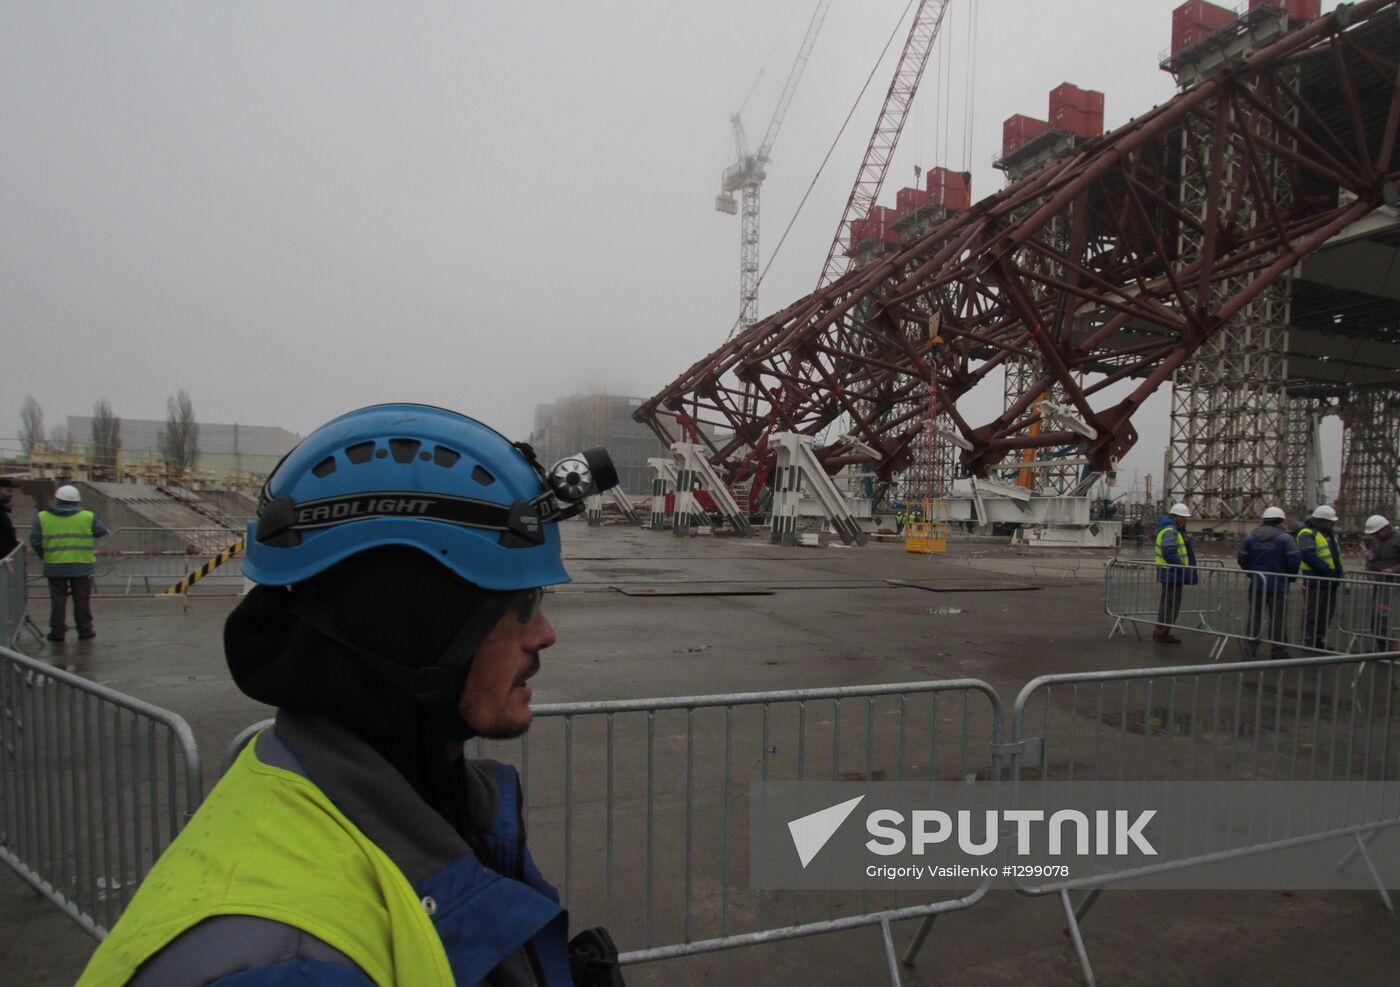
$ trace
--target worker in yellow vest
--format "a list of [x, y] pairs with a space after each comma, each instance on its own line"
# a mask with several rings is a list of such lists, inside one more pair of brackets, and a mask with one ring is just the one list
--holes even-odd
[[96, 557], [94, 539], [108, 535], [108, 528], [90, 511], [82, 509], [80, 491], [70, 483], [56, 489], [54, 502], [49, 509], [40, 511], [30, 537], [30, 545], [43, 562], [50, 593], [49, 641], [60, 642], [65, 639], [67, 598], [72, 595], [74, 619], [79, 639], [89, 640], [95, 637], [90, 600], [93, 592]]
[[1306, 647], [1330, 651], [1326, 638], [1337, 603], [1337, 593], [1344, 570], [1338, 541], [1333, 529], [1339, 517], [1330, 505], [1318, 505], [1311, 514], [1308, 524], [1300, 530], [1296, 539], [1301, 556], [1301, 573], [1310, 578], [1304, 580], [1305, 602], [1303, 624], [1303, 641]]
[[461, 414], [421, 405], [397, 404], [352, 411], [313, 432], [277, 466], [261, 494], [258, 518], [249, 525], [243, 573], [256, 585], [226, 620], [225, 651], [232, 678], [244, 694], [278, 709], [274, 725], [253, 739], [144, 880], [79, 981], [80, 987], [191, 984], [417, 987], [621, 985], [616, 949], [602, 929], [568, 939], [567, 914], [526, 848], [520, 781], [514, 767], [464, 758], [466, 739], [519, 737], [531, 726], [531, 684], [556, 633], [541, 609], [543, 586], [566, 582], [557, 522], [581, 512], [585, 497], [617, 485], [616, 471], [602, 448], [567, 458], [546, 472], [530, 449]]
[[1155, 562], [1157, 579], [1161, 587], [1157, 623], [1153, 636], [1154, 642], [1174, 645], [1183, 642], [1170, 632], [1177, 622], [1181, 608], [1183, 587], [1196, 584], [1199, 578], [1194, 550], [1186, 533], [1187, 524], [1192, 514], [1185, 503], [1177, 503], [1159, 518], [1155, 546]]

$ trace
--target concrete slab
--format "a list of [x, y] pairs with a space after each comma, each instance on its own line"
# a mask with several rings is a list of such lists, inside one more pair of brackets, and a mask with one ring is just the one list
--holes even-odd
[[[1208, 659], [1210, 639], [1192, 634], [1176, 649], [1123, 637], [1108, 641], [1100, 576], [1046, 580], [1036, 592], [1003, 591], [1030, 585], [1012, 552], [978, 545], [990, 558], [910, 556], [898, 545], [873, 544], [857, 550], [784, 549], [758, 539], [690, 538], [617, 527], [590, 529], [580, 521], [565, 526], [565, 548], [573, 581], [545, 597], [559, 639], [535, 681], [535, 702], [634, 698], [975, 677], [989, 681], [1007, 701], [1034, 675], [1060, 671], [1166, 666]], [[1373, 894], [1354, 892], [1164, 893], [1116, 892], [1103, 899], [1083, 926], [1096, 971], [1102, 984], [1393, 984], [1400, 928]], [[211, 595], [183, 600], [102, 597], [96, 602], [97, 640], [32, 652], [47, 660], [182, 714], [195, 730], [210, 782], [224, 748], [239, 730], [271, 712], [241, 695], [230, 683], [222, 659], [221, 624], [237, 598]], [[1079, 973], [1055, 902], [996, 892], [970, 911], [940, 918], [915, 968], [903, 970], [905, 984], [1074, 984]], [[626, 976], [634, 986], [727, 983], [877, 984], [887, 982], [877, 929], [867, 929], [634, 968]], [[71, 983], [94, 946], [81, 930], [0, 867], [0, 981], [46, 986]], [[769, 593], [743, 596], [624, 594], [615, 585], [657, 587], [759, 586]], [[887, 579], [959, 595], [943, 601]], [[901, 949], [915, 929], [906, 922], [894, 930]], [[596, 924], [599, 916], [576, 913], [574, 924]], [[30, 612], [42, 613], [42, 601], [34, 596]]]

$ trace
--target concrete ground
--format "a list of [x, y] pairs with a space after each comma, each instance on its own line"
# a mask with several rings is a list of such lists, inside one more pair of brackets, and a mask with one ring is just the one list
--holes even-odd
[[[566, 551], [575, 581], [545, 600], [559, 637], [535, 683], [535, 703], [705, 694], [972, 677], [988, 681], [1008, 704], [1025, 681], [1046, 672], [1143, 667], [1205, 661], [1211, 642], [1193, 634], [1176, 649], [1107, 634], [1111, 622], [1102, 614], [1101, 555], [1031, 573], [1016, 552], [989, 542], [956, 542], [949, 557], [908, 556], [899, 545], [872, 544], [863, 548], [777, 548], [757, 539], [688, 538], [617, 527], [591, 530], [575, 522], [566, 528]], [[1098, 981], [1105, 984], [1394, 984], [1400, 953], [1400, 924], [1371, 892], [1132, 892], [1108, 892], [1083, 924]], [[107, 595], [96, 600], [98, 639], [48, 648], [22, 636], [21, 650], [184, 715], [194, 729], [210, 782], [226, 744], [243, 727], [269, 713], [234, 690], [222, 665], [221, 625], [236, 599], [225, 585], [186, 600]], [[915, 966], [901, 971], [906, 984], [1075, 984], [1079, 972], [1056, 901], [996, 891], [969, 911], [940, 917]], [[629, 968], [631, 984], [781, 983], [842, 984], [887, 982], [878, 929], [867, 929]], [[90, 938], [7, 869], [0, 872], [0, 981], [40, 986], [72, 983], [94, 947]], [[913, 935], [914, 922], [894, 928], [900, 947]], [[31, 596], [31, 614], [42, 623], [44, 600]], [[890, 580], [923, 581], [930, 589], [902, 587]], [[600, 917], [576, 913], [575, 924], [594, 924]]]

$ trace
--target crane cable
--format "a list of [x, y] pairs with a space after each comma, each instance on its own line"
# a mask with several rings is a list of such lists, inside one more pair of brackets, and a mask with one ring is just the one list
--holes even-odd
[[[755, 293], [762, 283], [775, 258], [780, 251], [836, 148], [887, 53], [914, 1], [910, 0], [890, 35], [824, 157], [793, 215], [755, 283]], [[742, 312], [726, 337], [726, 341], [732, 338], [742, 321]]]
[[978, 38], [979, 0], [971, 0], [969, 14], [967, 58], [965, 89], [964, 122], [964, 172], [970, 172], [972, 167], [971, 148], [974, 132], [975, 98], [975, 88]]

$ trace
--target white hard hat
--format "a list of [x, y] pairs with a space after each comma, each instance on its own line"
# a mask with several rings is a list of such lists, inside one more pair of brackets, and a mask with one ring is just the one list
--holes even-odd
[[78, 489], [72, 485], [65, 484], [59, 487], [55, 493], [55, 500], [68, 503], [79, 503], [81, 500], [81, 495]]
[[1315, 519], [1332, 521], [1334, 522], [1338, 520], [1338, 516], [1335, 510], [1328, 505], [1319, 505], [1312, 513], [1311, 517]]
[[1385, 528], [1390, 526], [1390, 521], [1382, 515], [1372, 515], [1365, 520], [1364, 527], [1364, 532], [1368, 535], [1374, 534]]
[[1271, 520], [1284, 520], [1286, 516], [1282, 508], [1276, 506], [1272, 506], [1265, 509], [1262, 515], [1262, 519], [1266, 521]]
[[1170, 508], [1169, 515], [1178, 517], [1189, 518], [1192, 516], [1188, 507], [1183, 503], [1177, 503]]

